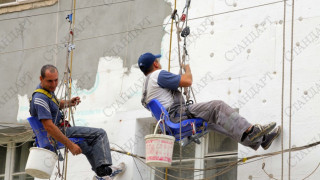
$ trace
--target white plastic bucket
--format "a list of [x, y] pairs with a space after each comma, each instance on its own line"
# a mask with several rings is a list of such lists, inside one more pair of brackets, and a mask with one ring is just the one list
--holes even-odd
[[58, 156], [53, 152], [43, 148], [32, 147], [31, 149], [30, 147], [30, 151], [28, 159], [25, 170], [26, 173], [36, 178], [43, 179], [48, 179], [50, 178], [58, 158]]
[[146, 163], [151, 166], [158, 167], [167, 167], [171, 166], [172, 160], [173, 151], [175, 138], [172, 136], [165, 135], [161, 134], [155, 134], [159, 123], [160, 122], [159, 120], [155, 130], [155, 133], [150, 135], [145, 136], [146, 148]]

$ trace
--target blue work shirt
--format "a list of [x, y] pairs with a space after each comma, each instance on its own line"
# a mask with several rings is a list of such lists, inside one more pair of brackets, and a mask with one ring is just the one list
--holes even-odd
[[[54, 103], [49, 97], [44, 94], [37, 92], [33, 94], [32, 100], [30, 103], [30, 112], [31, 116], [37, 117], [40, 120], [45, 119], [49, 119], [53, 120], [54, 124], [58, 125], [62, 115], [57, 104]], [[43, 89], [39, 84], [36, 89]], [[55, 96], [54, 93], [55, 92], [48, 92], [53, 96]]]

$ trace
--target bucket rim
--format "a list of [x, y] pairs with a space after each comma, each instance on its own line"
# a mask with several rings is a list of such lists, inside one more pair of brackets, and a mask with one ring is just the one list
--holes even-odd
[[31, 153], [31, 150], [37, 150], [44, 151], [56, 156], [57, 157], [58, 157], [57, 154], [51, 151], [44, 148], [35, 147], [31, 147], [29, 150]]
[[153, 138], [162, 138], [170, 140], [173, 140], [174, 142], [175, 138], [174, 136], [173, 136], [161, 134], [148, 134], [150, 135], [146, 135], [144, 138], [145, 140]]

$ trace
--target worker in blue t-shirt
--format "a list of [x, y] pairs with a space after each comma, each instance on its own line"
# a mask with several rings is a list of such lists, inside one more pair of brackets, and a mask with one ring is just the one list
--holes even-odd
[[[93, 178], [99, 180], [108, 179], [124, 171], [125, 164], [121, 163], [117, 166], [112, 166], [112, 160], [110, 151], [109, 142], [106, 132], [100, 128], [82, 127], [78, 126], [66, 128], [65, 133], [60, 123], [65, 123], [64, 118], [60, 111], [60, 109], [77, 105], [81, 102], [80, 97], [73, 97], [70, 101], [58, 100], [55, 95], [54, 92], [58, 84], [58, 71], [56, 67], [52, 65], [44, 65], [41, 70], [40, 83], [37, 87], [37, 90], [33, 93], [31, 102], [30, 103], [30, 115], [36, 117], [40, 120], [48, 134], [56, 140], [65, 145], [70, 151], [74, 155], [84, 154], [87, 158], [92, 167], [92, 169], [98, 175]], [[84, 142], [78, 145], [69, 140], [70, 137], [79, 138], [79, 137], [84, 138]]]
[[150, 53], [145, 53], [140, 56], [138, 62], [139, 67], [146, 77], [143, 87], [143, 94], [141, 102], [145, 107], [153, 99], [157, 99], [166, 109], [169, 113], [171, 121], [178, 123], [180, 119], [180, 112], [183, 112], [181, 116], [181, 120], [188, 119], [191, 117], [204, 119], [208, 124], [208, 128], [219, 132], [232, 138], [238, 142], [255, 150], [257, 150], [261, 145], [264, 150], [268, 149], [273, 141], [278, 137], [281, 131], [281, 127], [279, 126], [275, 128], [276, 124], [275, 121], [266, 125], [261, 125], [257, 124], [253, 125], [240, 115], [231, 107], [222, 101], [216, 100], [205, 102], [186, 105], [181, 93], [178, 89], [180, 87], [190, 87], [192, 84], [192, 75], [189, 63], [187, 60], [184, 67], [185, 73], [181, 75], [177, 75], [169, 72], [162, 69], [159, 59], [162, 55], [154, 55]]

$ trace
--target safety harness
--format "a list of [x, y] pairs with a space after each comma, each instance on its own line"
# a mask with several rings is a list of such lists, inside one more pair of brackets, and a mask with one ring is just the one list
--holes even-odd
[[147, 88], [150, 76], [152, 75], [150, 74], [149, 74], [146, 79], [145, 82], [145, 89], [142, 96], [141, 101], [142, 105], [146, 108], [147, 108], [146, 98], [147, 94]]
[[44, 89], [39, 89], [41, 88], [37, 89], [33, 92], [31, 99], [30, 97], [30, 104], [32, 100], [34, 94], [38, 92], [39, 93], [41, 93], [45, 95], [56, 104], [59, 108], [60, 111], [60, 107], [58, 101], [55, 96], [54, 96]]
[[[37, 89], [33, 92], [33, 93], [31, 98], [29, 99], [30, 103], [31, 104], [33, 96], [36, 93], [41, 93], [45, 95], [58, 106], [59, 110], [61, 113], [61, 120], [60, 118], [58, 126], [61, 130], [61, 128], [66, 127], [71, 127], [70, 123], [68, 121], [64, 120], [64, 114], [60, 107], [60, 104], [58, 100], [55, 95], [53, 95], [44, 89], [39, 89], [41, 88]], [[31, 110], [30, 113], [31, 115]]]

